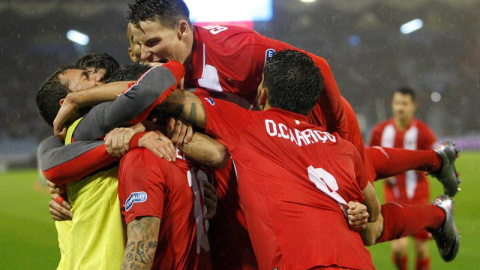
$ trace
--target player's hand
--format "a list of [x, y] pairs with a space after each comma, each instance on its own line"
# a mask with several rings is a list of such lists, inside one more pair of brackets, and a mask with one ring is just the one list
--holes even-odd
[[61, 187], [54, 184], [53, 182], [46, 180], [47, 185], [49, 188], [49, 192], [51, 195], [56, 194], [60, 195], [61, 194], [65, 192], [64, 187], [64, 186]]
[[54, 183], [47, 180], [47, 184], [49, 187], [49, 191], [51, 194], [51, 200], [49, 203], [50, 208], [49, 211], [52, 216], [52, 219], [58, 221], [67, 220], [71, 220], [73, 216], [70, 204], [60, 195], [64, 191], [59, 187], [54, 184]]
[[184, 121], [183, 119], [179, 118], [170, 118], [168, 119], [167, 128], [167, 135], [171, 140], [175, 147], [180, 147], [184, 144], [187, 144], [192, 140], [193, 136], [193, 130], [192, 125]]
[[129, 149], [129, 145], [132, 138], [136, 133], [144, 131], [145, 127], [140, 123], [139, 123], [131, 127], [121, 128], [116, 128], [109, 132], [104, 139], [107, 152], [114, 157], [121, 158]]
[[[52, 195], [52, 199], [49, 203], [50, 208], [49, 211], [53, 220], [58, 221], [71, 220], [73, 217], [73, 213], [69, 210], [71, 210], [71, 208], [70, 204], [59, 195]], [[61, 204], [58, 203], [60, 200]]]
[[77, 113], [78, 109], [78, 107], [75, 103], [71, 102], [71, 100], [69, 97], [70, 93], [64, 100], [53, 122], [54, 133], [57, 139], [62, 140], [65, 138], [67, 132], [67, 128], [65, 127], [65, 123], [70, 120], [73, 121], [77, 119], [78, 119], [79, 114]]
[[168, 161], [176, 161], [176, 150], [171, 141], [164, 135], [158, 131], [151, 131], [142, 136], [139, 140], [138, 146], [146, 148], [152, 152], [160, 158], [164, 158]]
[[206, 220], [210, 220], [211, 219], [215, 216], [217, 207], [217, 196], [216, 191], [213, 185], [207, 181], [203, 181], [204, 189], [204, 203], [207, 208]]
[[360, 231], [365, 229], [367, 225], [369, 215], [367, 211], [367, 207], [361, 203], [357, 202], [350, 201], [349, 203], [348, 201], [348, 207], [347, 211], [349, 227], [353, 230]]

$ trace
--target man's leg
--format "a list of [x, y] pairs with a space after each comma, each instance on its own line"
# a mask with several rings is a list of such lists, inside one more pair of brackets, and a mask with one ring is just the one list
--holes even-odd
[[391, 253], [393, 262], [397, 269], [402, 270], [407, 270], [408, 268], [408, 246], [407, 237], [404, 237], [399, 239], [391, 241], [392, 255]]
[[428, 245], [428, 240], [423, 238], [421, 239], [414, 236], [415, 242], [414, 246], [415, 248], [416, 260], [415, 269], [418, 270], [429, 270], [430, 268], [430, 259]]
[[453, 218], [453, 202], [448, 196], [442, 195], [437, 197], [432, 205], [426, 206], [417, 206], [400, 203], [389, 203], [382, 205], [381, 214], [380, 218], [374, 223], [369, 223], [365, 231], [360, 232], [365, 245], [370, 245], [388, 241], [411, 235], [423, 229], [427, 229], [431, 233], [435, 240], [441, 256], [447, 262], [453, 260], [458, 252], [459, 244], [459, 236]]
[[410, 150], [399, 148], [371, 147], [367, 149], [367, 154], [375, 169], [377, 176], [376, 180], [388, 178], [405, 172], [409, 170], [417, 170], [431, 172], [440, 170], [442, 163], [440, 156], [433, 150]]
[[429, 172], [439, 180], [444, 185], [445, 194], [453, 197], [458, 190], [459, 181], [454, 167], [454, 163], [458, 154], [458, 150], [452, 142], [445, 142], [434, 149], [436, 150], [409, 150], [396, 148], [372, 147], [366, 149], [367, 155], [371, 162], [377, 175], [376, 180], [391, 177], [409, 170], [417, 170]]

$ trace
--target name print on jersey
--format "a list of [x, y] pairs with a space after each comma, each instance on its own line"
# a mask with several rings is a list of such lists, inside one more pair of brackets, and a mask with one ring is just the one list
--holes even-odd
[[273, 120], [265, 119], [265, 123], [266, 131], [271, 137], [276, 137], [286, 139], [291, 141], [299, 146], [306, 145], [319, 142], [326, 143], [328, 140], [335, 143], [337, 139], [332, 135], [330, 133], [317, 130], [307, 129], [300, 131], [297, 129], [293, 129], [288, 128], [285, 124], [281, 123], [277, 124]]

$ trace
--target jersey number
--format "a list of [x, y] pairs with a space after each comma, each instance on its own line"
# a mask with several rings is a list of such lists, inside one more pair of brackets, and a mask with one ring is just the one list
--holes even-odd
[[212, 25], [211, 26], [207, 26], [203, 28], [211, 31], [209, 32], [214, 35], [219, 33], [228, 29], [228, 28], [224, 26]]
[[314, 183], [318, 189], [326, 194], [332, 198], [336, 201], [342, 206], [348, 204], [337, 192], [339, 188], [336, 180], [334, 176], [322, 168], [314, 168], [312, 165], [307, 168], [310, 181]]
[[203, 202], [204, 192], [203, 181], [208, 181], [208, 177], [206, 173], [199, 169], [196, 173], [194, 168], [191, 168], [187, 173], [187, 177], [189, 185], [192, 189], [194, 193], [195, 197], [194, 207], [194, 211], [197, 227], [196, 233], [197, 243], [197, 254], [201, 254], [200, 253], [202, 247], [205, 251], [209, 251], [209, 245], [207, 235], [207, 231], [205, 218], [206, 212], [206, 207]]

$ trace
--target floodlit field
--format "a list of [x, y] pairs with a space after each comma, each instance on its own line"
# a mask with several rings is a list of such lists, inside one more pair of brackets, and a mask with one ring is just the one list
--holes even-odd
[[[37, 170], [27, 170], [23, 171], [14, 171], [4, 174], [0, 174], [0, 256], [2, 269], [55, 269], [59, 257], [55, 228], [48, 212], [49, 195], [46, 187], [39, 184]], [[463, 181], [461, 185], [462, 190], [455, 198], [455, 204], [456, 208], [455, 219], [462, 236], [460, 251], [455, 261], [447, 264], [443, 262], [438, 254], [435, 243], [431, 242], [430, 249], [432, 256], [432, 269], [474, 269], [478, 262], [474, 261], [478, 254], [478, 248], [476, 244], [480, 239], [480, 217], [476, 205], [480, 204], [480, 198], [477, 194], [480, 189], [479, 169], [480, 161], [480, 153], [462, 153], [461, 157], [457, 163], [457, 169], [461, 174]], [[370, 248], [377, 269], [394, 269], [390, 259], [389, 243]], [[435, 180], [431, 178], [432, 198], [444, 191], [441, 185]], [[408, 258], [413, 270], [414, 259], [413, 254]], [[381, 184], [377, 183], [377, 190], [381, 190]]]

